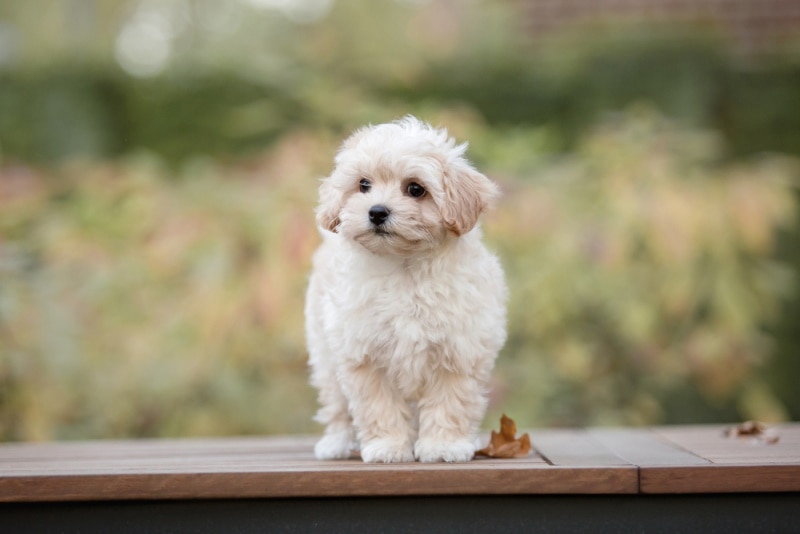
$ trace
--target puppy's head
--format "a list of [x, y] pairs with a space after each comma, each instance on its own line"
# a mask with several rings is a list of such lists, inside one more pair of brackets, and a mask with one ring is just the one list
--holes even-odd
[[334, 171], [320, 186], [320, 204], [317, 210], [317, 221], [322, 228], [339, 233], [377, 254], [408, 255], [435, 248], [450, 236], [458, 237], [470, 231], [476, 224], [479, 216], [498, 195], [497, 186], [475, 170], [464, 157], [467, 144], [457, 145], [445, 130], [435, 129], [411, 116], [395, 122], [362, 128], [345, 141], [336, 157]]

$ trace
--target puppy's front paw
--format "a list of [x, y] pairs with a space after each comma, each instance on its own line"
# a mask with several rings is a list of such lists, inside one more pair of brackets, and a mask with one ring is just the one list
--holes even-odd
[[361, 457], [365, 463], [383, 463], [414, 462], [414, 456], [411, 445], [407, 441], [388, 438], [373, 439], [361, 447]]
[[317, 459], [322, 460], [347, 459], [350, 455], [351, 443], [350, 431], [342, 431], [324, 435], [316, 444], [314, 448], [314, 452]]
[[444, 441], [424, 438], [417, 441], [414, 448], [414, 455], [419, 461], [428, 463], [435, 462], [468, 462], [473, 458], [475, 450], [475, 445], [472, 441], [468, 440]]

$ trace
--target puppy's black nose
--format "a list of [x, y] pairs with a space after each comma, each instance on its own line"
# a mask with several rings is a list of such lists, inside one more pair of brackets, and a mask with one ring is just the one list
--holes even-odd
[[369, 213], [369, 218], [370, 222], [377, 226], [382, 225], [386, 220], [390, 214], [390, 210], [386, 206], [382, 205], [375, 205], [370, 208]]

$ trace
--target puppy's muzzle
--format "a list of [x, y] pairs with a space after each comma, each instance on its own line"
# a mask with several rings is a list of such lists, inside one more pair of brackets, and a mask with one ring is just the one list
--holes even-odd
[[370, 222], [376, 226], [380, 226], [384, 224], [388, 218], [390, 214], [390, 210], [386, 206], [382, 205], [375, 205], [370, 208], [368, 213]]

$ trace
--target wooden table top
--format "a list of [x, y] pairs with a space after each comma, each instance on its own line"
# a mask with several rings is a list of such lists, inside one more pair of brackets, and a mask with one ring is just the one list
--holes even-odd
[[800, 492], [800, 423], [789, 423], [768, 429], [777, 441], [746, 437], [726, 437], [724, 425], [615, 429], [611, 428], [529, 430], [534, 452], [523, 459], [477, 459], [465, 464], [363, 464], [360, 460], [316, 461], [312, 451], [316, 436], [299, 436], [0, 444], [0, 502], [121, 500], [442, 495], [554, 494], [638, 494]]

